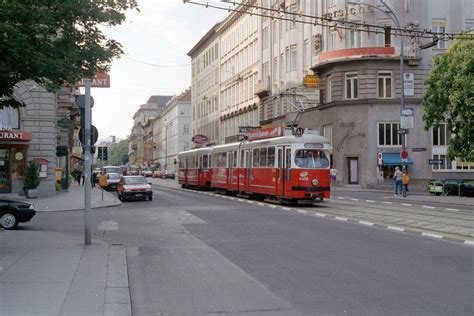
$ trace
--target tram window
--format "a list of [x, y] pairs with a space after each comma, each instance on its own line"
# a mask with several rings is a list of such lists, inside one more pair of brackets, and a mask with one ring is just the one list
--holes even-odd
[[286, 149], [286, 160], [285, 167], [286, 169], [290, 169], [291, 167], [291, 149]]
[[267, 166], [272, 168], [275, 167], [275, 147], [269, 147], [267, 153]]
[[230, 168], [234, 167], [234, 155], [233, 157], [232, 152], [229, 152], [228, 154], [229, 164], [228, 162], [229, 167], [232, 167]]
[[264, 148], [260, 148], [260, 166], [262, 167], [266, 167], [267, 165], [267, 149], [266, 147]]
[[243, 164], [245, 163], [244, 156], [244, 152], [245, 154], [244, 150], [241, 150], [240, 155], [240, 166], [242, 169], [245, 165]]
[[202, 157], [203, 156], [199, 157], [199, 164], [198, 168], [202, 168], [203, 166]]
[[202, 167], [206, 169], [208, 168], [208, 157], [209, 156], [205, 155], [203, 156], [202, 157]]
[[238, 158], [237, 153], [237, 151], [234, 151], [233, 154], [233, 167], [236, 168], [237, 166], [237, 156]]
[[212, 156], [211, 155], [207, 155], [208, 159], [208, 167], [211, 168], [212, 166], [212, 158], [211, 160]]
[[252, 166], [255, 167], [259, 167], [259, 149], [253, 149]]
[[295, 163], [298, 167], [305, 168], [325, 168], [329, 167], [329, 161], [324, 152], [319, 150], [309, 149], [311, 150], [300, 150], [296, 151], [295, 158]]

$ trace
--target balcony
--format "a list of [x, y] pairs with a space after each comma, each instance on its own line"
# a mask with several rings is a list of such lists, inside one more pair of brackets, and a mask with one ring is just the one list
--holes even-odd
[[271, 91], [270, 80], [261, 81], [259, 80], [260, 81], [256, 84], [255, 85], [255, 95], [256, 95], [261, 99], [262, 99], [270, 95]]

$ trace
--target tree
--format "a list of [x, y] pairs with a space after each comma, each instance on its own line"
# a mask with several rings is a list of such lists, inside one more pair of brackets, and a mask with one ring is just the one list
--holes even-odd
[[109, 148], [108, 159], [109, 157], [109, 162], [113, 165], [119, 166], [124, 165], [128, 162], [128, 157], [129, 141], [127, 140], [123, 140], [118, 143], [114, 145]]
[[49, 91], [54, 92], [61, 86], [65, 84], [74, 84], [82, 78], [92, 77], [97, 71], [108, 71], [113, 58], [119, 57], [122, 53], [121, 44], [112, 39], [107, 39], [98, 26], [113, 26], [120, 25], [125, 19], [124, 11], [130, 9], [137, 8], [136, 0], [92, 1], [88, 0], [1, 0], [0, 8], [0, 109], [6, 106], [18, 107], [24, 104], [20, 101], [13, 99], [14, 86], [19, 82], [25, 80], [33, 80], [44, 87]]
[[425, 82], [426, 88], [422, 102], [424, 109], [423, 120], [427, 131], [430, 127], [437, 128], [440, 123], [446, 122], [449, 130], [454, 137], [449, 141], [448, 154], [448, 159], [452, 160], [456, 157], [465, 161], [474, 161], [474, 70], [474, 40], [461, 38], [457, 40], [445, 53], [434, 57], [434, 68]]

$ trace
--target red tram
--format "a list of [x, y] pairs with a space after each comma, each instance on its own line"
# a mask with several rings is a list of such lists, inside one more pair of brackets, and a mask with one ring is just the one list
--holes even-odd
[[[330, 197], [329, 150], [330, 145], [327, 139], [312, 131], [307, 131], [300, 136], [291, 134], [275, 137], [227, 144], [198, 149], [180, 153], [180, 183], [185, 187], [210, 188], [243, 195], [261, 197], [280, 202], [295, 202], [302, 203]], [[187, 163], [193, 155], [199, 157], [201, 150], [205, 150], [206, 156], [212, 155], [211, 164], [206, 167], [197, 160], [194, 165]], [[206, 181], [197, 181], [192, 177], [185, 178], [185, 174], [197, 174], [206, 172]]]
[[182, 187], [191, 187], [209, 189], [211, 185], [211, 161], [212, 147], [204, 147], [178, 153], [179, 168], [178, 175], [178, 183], [182, 185]]

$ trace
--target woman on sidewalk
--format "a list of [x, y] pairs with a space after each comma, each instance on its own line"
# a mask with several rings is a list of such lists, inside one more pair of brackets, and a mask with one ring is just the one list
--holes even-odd
[[406, 169], [403, 173], [402, 177], [403, 193], [403, 197], [407, 197], [408, 193], [408, 187], [410, 179], [407, 171]]

